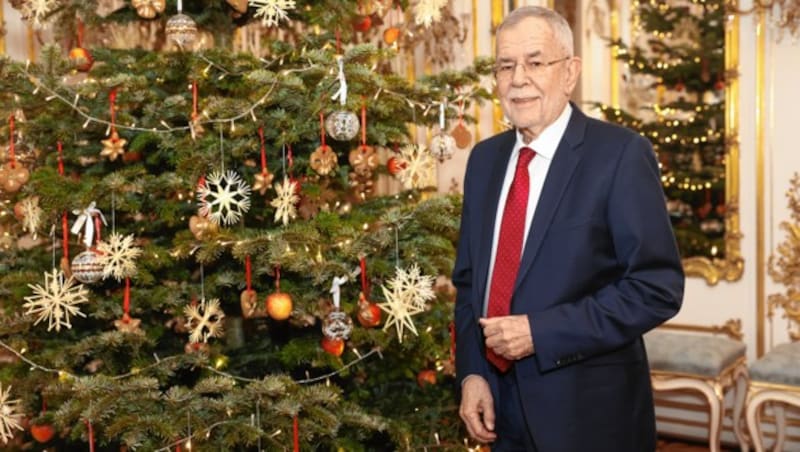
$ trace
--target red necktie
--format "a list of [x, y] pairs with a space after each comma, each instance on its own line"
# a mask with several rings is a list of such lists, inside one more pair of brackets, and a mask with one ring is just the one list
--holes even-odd
[[[492, 317], [509, 315], [513, 289], [520, 265], [529, 192], [529, 182], [528, 165], [535, 156], [535, 152], [531, 148], [523, 147], [520, 151], [515, 173], [506, 201], [502, 219], [490, 289], [487, 316]], [[487, 359], [502, 372], [506, 372], [511, 366], [511, 361], [494, 353], [491, 349], [487, 348]]]

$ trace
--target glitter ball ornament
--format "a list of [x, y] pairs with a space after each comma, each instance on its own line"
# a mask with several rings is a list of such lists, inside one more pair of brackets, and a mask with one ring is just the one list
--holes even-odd
[[85, 250], [79, 254], [72, 260], [71, 267], [72, 276], [79, 282], [87, 284], [95, 283], [101, 279], [103, 275], [104, 266], [97, 252], [92, 250]]
[[325, 128], [328, 134], [337, 141], [348, 141], [354, 138], [359, 133], [360, 124], [357, 115], [349, 111], [340, 110], [332, 113], [325, 120]]
[[70, 50], [68, 57], [70, 61], [71, 61], [75, 69], [81, 72], [88, 72], [91, 68], [94, 62], [93, 58], [88, 50], [82, 47], [75, 47]]
[[197, 26], [193, 19], [185, 14], [179, 13], [179, 14], [172, 16], [167, 22], [165, 30], [168, 41], [173, 42], [181, 49], [188, 49], [194, 42], [197, 35]]
[[447, 159], [450, 159], [454, 153], [456, 148], [456, 142], [454, 138], [448, 134], [443, 132], [440, 132], [432, 138], [430, 146], [430, 153], [441, 162]]
[[332, 310], [323, 321], [322, 326], [322, 331], [325, 337], [332, 340], [335, 339], [340, 339], [344, 340], [348, 339], [352, 331], [353, 325], [352, 319], [344, 312], [337, 310]]

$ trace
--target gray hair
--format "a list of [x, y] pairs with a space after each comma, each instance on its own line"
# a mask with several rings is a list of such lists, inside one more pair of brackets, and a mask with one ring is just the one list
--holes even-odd
[[511, 27], [521, 22], [526, 18], [533, 17], [544, 20], [551, 28], [557, 41], [571, 57], [574, 53], [574, 40], [572, 31], [567, 21], [558, 13], [551, 9], [539, 6], [523, 6], [514, 10], [507, 15], [502, 22], [496, 29], [496, 36], [505, 28]]

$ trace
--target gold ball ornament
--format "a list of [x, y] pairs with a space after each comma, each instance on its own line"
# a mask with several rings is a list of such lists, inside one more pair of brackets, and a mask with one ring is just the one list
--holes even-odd
[[197, 215], [190, 216], [189, 225], [190, 230], [197, 240], [203, 240], [207, 237], [212, 236], [218, 232], [218, 226], [205, 217]]
[[471, 144], [472, 140], [472, 135], [468, 129], [463, 123], [459, 123], [451, 130], [450, 135], [454, 138], [456, 146], [461, 149], [465, 149]]
[[379, 162], [377, 154], [373, 146], [362, 145], [357, 148], [352, 150], [349, 154], [349, 161], [355, 173], [360, 176], [365, 177], [371, 177]]
[[88, 72], [91, 68], [94, 62], [93, 58], [88, 50], [82, 47], [73, 47], [68, 54], [68, 58], [73, 65], [75, 69], [81, 72]]
[[97, 251], [89, 249], [82, 252], [73, 258], [71, 265], [71, 272], [73, 277], [78, 281], [85, 284], [92, 284], [102, 279], [104, 266], [100, 261], [100, 257]]
[[293, 307], [292, 299], [289, 294], [282, 292], [274, 292], [267, 297], [266, 302], [266, 306], [268, 315], [275, 320], [285, 320], [290, 317]]
[[193, 44], [197, 36], [198, 32], [196, 24], [192, 18], [184, 14], [180, 13], [171, 17], [167, 22], [165, 29], [167, 40], [177, 45], [180, 49], [185, 50], [190, 48]]
[[135, 8], [138, 15], [143, 18], [148, 19], [152, 19], [158, 14], [164, 12], [166, 4], [165, 0], [132, 0], [131, 5]]
[[10, 161], [0, 167], [0, 186], [5, 191], [9, 193], [16, 193], [24, 184], [28, 182], [30, 175], [29, 171], [18, 162], [14, 163]]
[[360, 127], [360, 123], [357, 115], [350, 111], [338, 110], [329, 115], [325, 120], [325, 128], [328, 134], [337, 141], [348, 141], [354, 138], [358, 133]]
[[330, 174], [337, 166], [337, 156], [330, 146], [326, 145], [321, 145], [314, 150], [309, 158], [309, 165], [314, 171], [323, 176]]

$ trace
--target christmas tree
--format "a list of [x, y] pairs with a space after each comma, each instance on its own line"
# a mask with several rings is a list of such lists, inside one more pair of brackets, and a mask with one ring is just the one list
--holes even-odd
[[[465, 444], [453, 392], [452, 294], [434, 283], [452, 269], [460, 203], [458, 196], [433, 196], [427, 181], [435, 163], [471, 141], [459, 110], [489, 96], [478, 82], [490, 69], [490, 61], [480, 60], [464, 71], [444, 71], [412, 81], [392, 70], [400, 49], [413, 43], [448, 12], [442, 2], [297, 1], [207, 1], [189, 3], [135, 0], [107, 12], [95, 1], [45, 0], [16, 2], [29, 22], [51, 26], [68, 48], [47, 44], [36, 63], [2, 60], [0, 84], [7, 142], [0, 171], [4, 210], [0, 219], [0, 350], [5, 364], [0, 370], [0, 439], [5, 447], [110, 450], [364, 450], [446, 448]], [[152, 31], [147, 49], [120, 49], [91, 45], [131, 24]], [[262, 23], [261, 54], [235, 53], [225, 46], [239, 25]], [[406, 190], [391, 194], [376, 187], [376, 178], [398, 177]], [[401, 12], [407, 23], [380, 24], [387, 14]], [[432, 131], [430, 142], [417, 142], [415, 132]], [[459, 117], [452, 138], [446, 122]]]
[[724, 68], [724, 2], [715, 0], [670, 1], [632, 3], [633, 21], [633, 43], [629, 45], [622, 41], [611, 42], [617, 47], [617, 58], [626, 64], [628, 74], [626, 80], [628, 102], [622, 108], [600, 105], [606, 119], [637, 130], [651, 141], [658, 156], [668, 208], [681, 255], [725, 258], [725, 210], [736, 207], [727, 205], [725, 195], [725, 165], [726, 151], [724, 94], [726, 79]]

